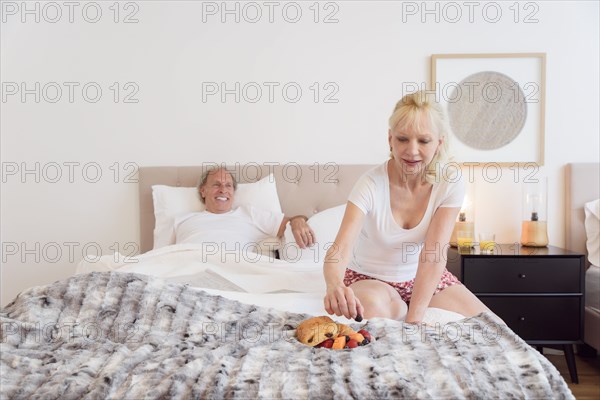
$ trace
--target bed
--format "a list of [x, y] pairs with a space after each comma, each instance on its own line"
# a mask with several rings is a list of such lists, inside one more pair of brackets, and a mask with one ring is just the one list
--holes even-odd
[[[423, 326], [376, 318], [361, 322], [338, 320], [369, 331], [377, 340], [363, 347], [342, 350], [316, 349], [301, 344], [294, 338], [295, 326], [312, 315], [323, 315], [322, 254], [283, 255], [278, 259], [266, 254], [229, 261], [199, 245], [166, 244], [157, 247], [155, 241], [169, 239], [158, 227], [167, 219], [157, 194], [160, 186], [177, 199], [179, 206], [186, 204], [203, 167], [157, 167], [140, 169], [140, 217], [142, 254], [135, 256], [116, 254], [83, 261], [72, 278], [24, 291], [1, 311], [1, 398], [400, 398], [574, 398], [555, 366], [492, 315], [484, 313], [471, 319], [429, 308]], [[363, 165], [287, 165], [240, 166], [233, 168], [248, 198], [276, 194], [286, 215], [310, 215], [309, 222], [322, 241], [333, 235], [347, 196], [357, 177], [371, 166]], [[267, 179], [271, 185], [255, 186]]]
[[[573, 163], [567, 165], [565, 174], [566, 182], [566, 247], [571, 250], [586, 254], [588, 267], [586, 271], [585, 301], [584, 324], [584, 342], [593, 348], [596, 352], [600, 351], [600, 267], [597, 259], [591, 263], [590, 250], [598, 252], [598, 233], [599, 228], [598, 215], [594, 216], [589, 209], [587, 215], [585, 209], [586, 205], [600, 197], [600, 163]], [[596, 241], [592, 243], [589, 236], [593, 235], [594, 230]]]

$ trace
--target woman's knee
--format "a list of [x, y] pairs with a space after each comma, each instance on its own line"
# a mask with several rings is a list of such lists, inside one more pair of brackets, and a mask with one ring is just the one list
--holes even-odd
[[357, 297], [362, 305], [364, 309], [364, 318], [371, 318], [375, 316], [380, 316], [381, 312], [385, 311], [386, 303], [380, 294], [374, 291], [366, 290], [356, 290], [355, 293]]
[[403, 300], [399, 299], [397, 300], [393, 300], [390, 306], [391, 308], [391, 319], [400, 320], [404, 320], [407, 314], [408, 310], [408, 306]]
[[444, 309], [462, 314], [467, 317], [471, 317], [477, 315], [482, 312], [489, 310], [484, 304], [463, 285], [454, 285], [446, 288], [434, 295], [429, 306]]
[[377, 299], [366, 299], [365, 301], [361, 300], [364, 308], [364, 316], [366, 319], [377, 317], [387, 318], [397, 320], [402, 320], [405, 318], [408, 311], [408, 307], [406, 303], [400, 299], [383, 299], [379, 298]]
[[396, 292], [390, 293], [387, 287], [375, 287], [375, 285], [363, 284], [361, 285], [357, 282], [351, 286], [362, 305], [364, 309], [364, 318], [383, 317], [393, 319], [401, 319], [405, 317], [408, 307]]

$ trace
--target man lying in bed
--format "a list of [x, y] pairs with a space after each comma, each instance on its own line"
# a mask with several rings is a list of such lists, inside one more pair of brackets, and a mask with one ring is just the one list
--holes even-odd
[[[187, 214], [182, 216], [175, 221], [176, 243], [185, 243], [208, 244], [215, 253], [228, 254], [245, 251], [253, 247], [259, 253], [264, 253], [265, 240], [274, 237], [281, 238], [285, 231], [286, 226], [289, 222], [297, 244], [302, 248], [313, 245], [316, 239], [313, 231], [306, 222], [307, 218], [301, 215], [292, 217], [250, 206], [233, 207], [235, 192], [237, 185], [235, 178], [223, 168], [208, 169], [202, 176], [198, 188], [199, 197], [206, 207], [205, 211]], [[266, 241], [266, 247], [275, 248], [275, 243]], [[260, 245], [263, 247], [261, 252]]]

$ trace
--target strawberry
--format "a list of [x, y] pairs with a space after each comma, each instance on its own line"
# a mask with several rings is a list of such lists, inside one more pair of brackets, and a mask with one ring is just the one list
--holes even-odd
[[334, 340], [330, 338], [321, 343], [319, 346], [330, 349], [333, 346]]
[[361, 334], [362, 334], [364, 338], [368, 340], [370, 342], [372, 341], [372, 337], [370, 333], [367, 331], [363, 329], [362, 329], [357, 332]]
[[346, 346], [349, 348], [354, 348], [358, 347], [358, 342], [356, 340], [352, 339], [351, 339], [347, 342]]

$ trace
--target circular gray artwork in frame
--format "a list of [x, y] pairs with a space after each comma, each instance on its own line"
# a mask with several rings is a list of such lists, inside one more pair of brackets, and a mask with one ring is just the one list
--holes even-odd
[[450, 125], [454, 134], [461, 142], [470, 147], [481, 150], [494, 150], [507, 145], [519, 135], [525, 123], [527, 115], [527, 106], [523, 92], [517, 82], [502, 73], [491, 71], [484, 71], [470, 75], [453, 88], [447, 100]]

